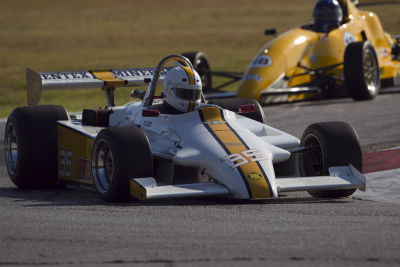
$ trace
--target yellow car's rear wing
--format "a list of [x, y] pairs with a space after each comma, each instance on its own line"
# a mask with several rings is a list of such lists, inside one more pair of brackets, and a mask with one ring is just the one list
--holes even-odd
[[[116, 87], [143, 86], [150, 82], [157, 68], [126, 69], [102, 70], [67, 71], [59, 72], [44, 72], [38, 73], [26, 67], [27, 99], [28, 105], [37, 105], [41, 99], [42, 90], [67, 89], [79, 89], [100, 88], [106, 92], [107, 102], [111, 107], [113, 104], [113, 92]], [[163, 82], [165, 75], [173, 67], [167, 67], [162, 69], [158, 83]]]

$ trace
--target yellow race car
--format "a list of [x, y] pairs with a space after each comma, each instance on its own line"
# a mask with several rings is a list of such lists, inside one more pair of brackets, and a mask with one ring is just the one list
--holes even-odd
[[[228, 72], [209, 71], [207, 58], [201, 53], [188, 53], [184, 54], [195, 64], [206, 85], [210, 87], [211, 83], [211, 75], [230, 77], [232, 81], [241, 80], [238, 90], [229, 96], [235, 95], [240, 98], [253, 98], [262, 103], [303, 100], [318, 97], [336, 97], [349, 94], [356, 100], [373, 99], [381, 89], [400, 86], [400, 36], [392, 36], [385, 32], [377, 15], [373, 12], [360, 10], [356, 7], [370, 4], [360, 4], [356, 1], [344, 0], [321, 0], [316, 3], [313, 13], [314, 21], [300, 26], [282, 34], [267, 43], [254, 58], [244, 74]], [[276, 29], [267, 29], [265, 34], [276, 34]], [[216, 98], [227, 96], [219, 93]]]

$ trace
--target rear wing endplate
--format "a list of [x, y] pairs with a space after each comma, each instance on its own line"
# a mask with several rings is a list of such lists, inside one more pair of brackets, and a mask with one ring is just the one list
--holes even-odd
[[[60, 72], [44, 72], [38, 73], [26, 67], [27, 100], [29, 105], [37, 105], [41, 99], [42, 90], [73, 89], [79, 89], [100, 88], [106, 92], [107, 100], [109, 103], [109, 99], [113, 104], [113, 91], [118, 87], [145, 86], [151, 81], [155, 72], [156, 68], [125, 69], [103, 70], [66, 71]], [[162, 69], [158, 83], [162, 83], [165, 76], [172, 67], [167, 67]]]

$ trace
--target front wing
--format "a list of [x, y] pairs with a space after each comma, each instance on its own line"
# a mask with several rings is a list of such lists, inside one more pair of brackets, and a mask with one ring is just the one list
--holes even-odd
[[[305, 177], [289, 178], [284, 178], [276, 179], [277, 191], [282, 192], [304, 191], [311, 190], [325, 190], [348, 189], [358, 189], [362, 191], [366, 191], [366, 178], [351, 165], [344, 167], [333, 167], [329, 168], [330, 176]], [[182, 185], [176, 185], [158, 186], [154, 178], [150, 177], [142, 178], [130, 179], [130, 192], [133, 197], [140, 200], [168, 198], [219, 196], [229, 196], [230, 190], [225, 186], [213, 183], [186, 184]]]

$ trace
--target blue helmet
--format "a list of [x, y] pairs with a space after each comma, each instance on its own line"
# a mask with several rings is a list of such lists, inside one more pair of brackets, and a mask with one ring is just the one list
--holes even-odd
[[339, 27], [343, 19], [343, 14], [342, 9], [338, 1], [334, 0], [320, 0], [314, 5], [313, 15], [316, 32], [328, 32], [334, 28]]

